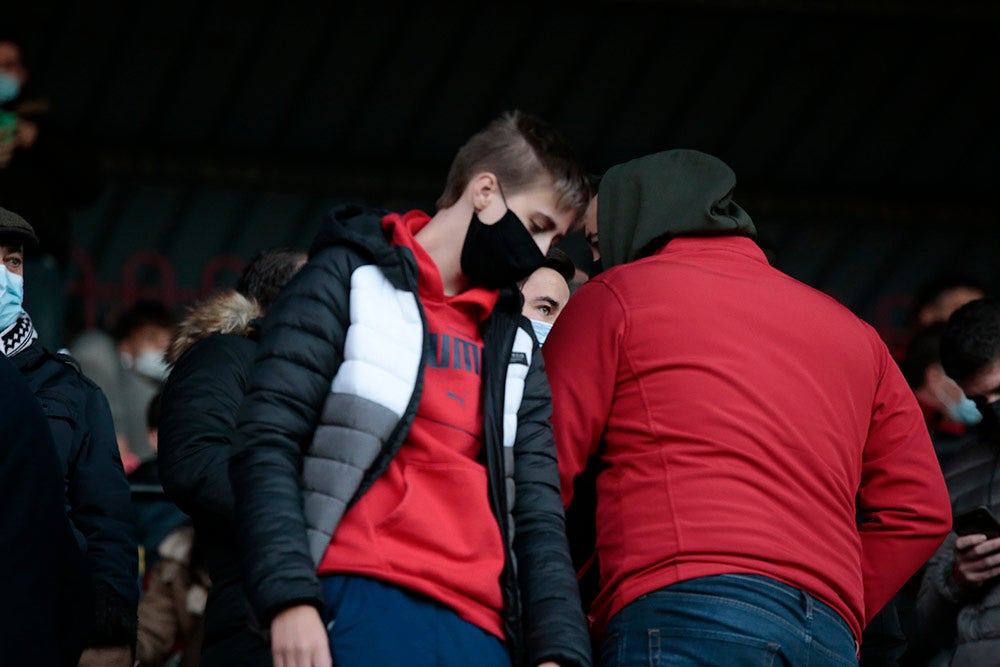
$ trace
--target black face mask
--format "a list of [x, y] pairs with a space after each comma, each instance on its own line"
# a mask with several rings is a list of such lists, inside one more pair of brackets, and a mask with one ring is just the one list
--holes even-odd
[[544, 256], [531, 235], [514, 212], [508, 209], [502, 218], [493, 225], [485, 225], [474, 211], [463, 246], [461, 256], [461, 270], [473, 284], [490, 289], [499, 289], [513, 285], [543, 265]]

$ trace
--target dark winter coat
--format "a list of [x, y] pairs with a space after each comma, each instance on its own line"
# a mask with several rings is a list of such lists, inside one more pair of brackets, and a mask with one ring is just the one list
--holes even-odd
[[[1000, 652], [1000, 580], [994, 579], [973, 590], [959, 588], [954, 576], [954, 547], [957, 536], [953, 531], [927, 564], [918, 594], [917, 611], [920, 634], [934, 647], [943, 649], [956, 648], [949, 664], [959, 667], [995, 664]], [[1000, 516], [1000, 432], [983, 430], [978, 441], [956, 452], [943, 462], [943, 471], [951, 495], [953, 511], [956, 515], [981, 505], [989, 508], [995, 515]]]
[[36, 343], [11, 359], [27, 382], [45, 414], [62, 468], [65, 492], [65, 507], [81, 549], [85, 551], [94, 582], [95, 596], [95, 618], [89, 641], [89, 646], [114, 646], [131, 645], [135, 639], [138, 598], [138, 554], [135, 539], [134, 517], [129, 486], [123, 469], [109, 407], [103, 392], [81, 372], [70, 356], [49, 352]]
[[248, 625], [248, 606], [242, 589], [239, 556], [233, 518], [234, 505], [228, 470], [237, 412], [242, 401], [256, 346], [250, 322], [260, 314], [254, 305], [236, 292], [223, 292], [198, 305], [179, 325], [167, 358], [173, 365], [162, 399], [158, 458], [160, 480], [168, 496], [192, 517], [202, 562], [212, 583], [205, 612], [202, 663], [205, 667], [216, 665], [271, 665], [270, 648], [259, 635], [251, 632]]
[[24, 380], [7, 358], [0, 355], [0, 462], [0, 570], [4, 574], [4, 602], [0, 616], [0, 657], [4, 664], [75, 666], [83, 649], [92, 605], [93, 588], [83, 554], [79, 548], [64, 508], [63, 474], [44, 415]]
[[[427, 324], [417, 297], [417, 264], [410, 249], [390, 244], [382, 228], [380, 212], [357, 208], [337, 209], [313, 246], [310, 261], [286, 287], [265, 319], [250, 386], [238, 420], [239, 440], [231, 465], [249, 596], [260, 623], [267, 625], [276, 613], [295, 604], [324, 605], [316, 567], [345, 510], [370, 487], [387, 466], [407, 435], [419, 404], [428, 349]], [[500, 583], [505, 604], [502, 618], [515, 664], [534, 664], [547, 659], [566, 664], [590, 664], [588, 635], [566, 541], [554, 445], [549, 420], [551, 409], [548, 384], [530, 326], [520, 314], [520, 297], [505, 291], [483, 329], [483, 369], [484, 453], [490, 503], [506, 548], [506, 561]], [[358, 374], [372, 371], [387, 379], [375, 392], [354, 391]], [[386, 348], [371, 349], [373, 336], [356, 335], [353, 346], [345, 345], [349, 327], [359, 331], [377, 325]]]

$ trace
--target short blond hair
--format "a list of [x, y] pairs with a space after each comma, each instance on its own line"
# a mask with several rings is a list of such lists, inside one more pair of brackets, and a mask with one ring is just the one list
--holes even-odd
[[536, 117], [515, 110], [506, 112], [468, 140], [459, 150], [451, 165], [444, 190], [436, 203], [439, 209], [450, 207], [460, 199], [469, 182], [477, 173], [490, 172], [496, 175], [506, 195], [516, 194], [538, 186], [552, 187], [557, 195], [557, 207], [563, 211], [574, 211], [574, 220], [585, 212], [591, 196], [588, 177], [563, 137], [547, 123]]

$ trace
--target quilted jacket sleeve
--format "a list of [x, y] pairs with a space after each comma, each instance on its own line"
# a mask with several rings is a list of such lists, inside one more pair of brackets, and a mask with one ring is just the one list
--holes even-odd
[[157, 461], [160, 479], [166, 492], [181, 509], [193, 517], [217, 525], [227, 526], [231, 523], [234, 503], [228, 472], [236, 416], [245, 392], [248, 371], [256, 345], [252, 341], [236, 335], [214, 335], [195, 343], [177, 362], [164, 389]]
[[316, 254], [282, 291], [264, 321], [248, 388], [237, 421], [237, 433], [230, 469], [236, 508], [236, 520], [242, 548], [246, 592], [259, 623], [266, 628], [276, 613], [300, 603], [323, 607], [323, 597], [309, 549], [302, 503], [301, 480], [303, 453], [308, 447], [332, 379], [341, 363], [349, 317], [350, 258], [343, 249], [331, 248]]
[[90, 646], [115, 646], [128, 645], [134, 640], [139, 593], [138, 580], [138, 553], [134, 537], [134, 514], [129, 487], [120, 458], [110, 409], [103, 393], [95, 386], [85, 384], [82, 389], [86, 394], [86, 433], [72, 468], [67, 490], [71, 521], [86, 539], [86, 554], [95, 583], [95, 619], [90, 638]]
[[555, 446], [550, 423], [551, 411], [550, 392], [541, 355], [536, 349], [526, 381], [520, 410], [515, 448], [515, 504], [513, 510], [515, 525], [514, 543], [522, 601], [526, 664], [533, 665], [549, 660], [565, 665], [589, 666], [591, 662], [590, 640], [567, 542]]

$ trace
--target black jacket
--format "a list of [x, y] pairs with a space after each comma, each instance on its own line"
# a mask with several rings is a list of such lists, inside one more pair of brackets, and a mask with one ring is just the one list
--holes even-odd
[[51, 431], [62, 470], [65, 492], [65, 506], [81, 549], [85, 551], [94, 582], [95, 598], [95, 618], [89, 641], [89, 646], [119, 646], [134, 643], [139, 592], [138, 579], [138, 556], [130, 491], [122, 465], [109, 407], [102, 391], [83, 375], [70, 357], [49, 352], [36, 343], [11, 359], [40, 403]]
[[[973, 590], [962, 589], [957, 583], [954, 574], [954, 547], [957, 536], [953, 531], [926, 565], [917, 600], [918, 631], [922, 639], [933, 648], [945, 650], [956, 647], [949, 664], [961, 667], [995, 663], [1000, 651], [1000, 581], [994, 579]], [[969, 444], [943, 461], [942, 468], [952, 501], [953, 514], [957, 515], [981, 505], [989, 508], [995, 516], [1000, 516], [1000, 432], [989, 428], [981, 428], [976, 443]]]
[[[193, 519], [201, 564], [206, 568], [212, 583], [205, 611], [202, 665], [271, 665], [271, 653], [266, 643], [248, 628], [248, 606], [242, 589], [239, 556], [233, 516], [234, 505], [228, 470], [237, 412], [242, 401], [257, 344], [245, 315], [251, 304], [234, 293], [223, 293], [198, 306], [180, 325], [170, 353], [174, 364], [164, 389], [158, 437], [159, 449], [157, 458], [160, 480], [168, 496]], [[231, 326], [236, 321], [245, 323], [240, 326]]]
[[[316, 572], [317, 561], [344, 508], [363, 494], [388, 465], [409, 430], [421, 396], [424, 359], [429, 358], [426, 322], [416, 297], [417, 264], [409, 249], [390, 244], [381, 227], [381, 212], [346, 207], [336, 211], [314, 244], [310, 261], [285, 288], [265, 319], [253, 374], [239, 420], [239, 442], [231, 464], [249, 597], [262, 624], [282, 609], [299, 603], [324, 606]], [[590, 665], [587, 631], [566, 541], [556, 459], [550, 424], [550, 396], [542, 362], [516, 293], [506, 291], [484, 326], [483, 377], [484, 447], [490, 502], [507, 550], [501, 585], [505, 601], [504, 622], [515, 664], [553, 660], [563, 664]], [[331, 381], [342, 369], [347, 373], [345, 340], [352, 321], [352, 297], [363, 281], [375, 282], [365, 309], [383, 314], [394, 309], [406, 315], [414, 303], [424, 335], [399, 341], [415, 364], [402, 417], [374, 397], [331, 392]], [[523, 399], [504, 402], [512, 365], [523, 363]], [[337, 474], [318, 474], [303, 490], [303, 475], [337, 467]], [[517, 424], [509, 446], [504, 448], [505, 421]], [[398, 367], [390, 370], [402, 378], [409, 371]], [[518, 405], [516, 415], [504, 412], [510, 404]], [[384, 365], [396, 360], [376, 354]], [[513, 351], [526, 343], [527, 351]]]
[[0, 572], [4, 573], [4, 602], [0, 616], [0, 655], [4, 664], [75, 666], [83, 649], [89, 622], [88, 613], [92, 606], [93, 588], [84, 557], [78, 546], [64, 508], [63, 474], [50, 433], [41, 410], [24, 380], [11, 363], [0, 354], [0, 432], [3, 436], [0, 452]]

